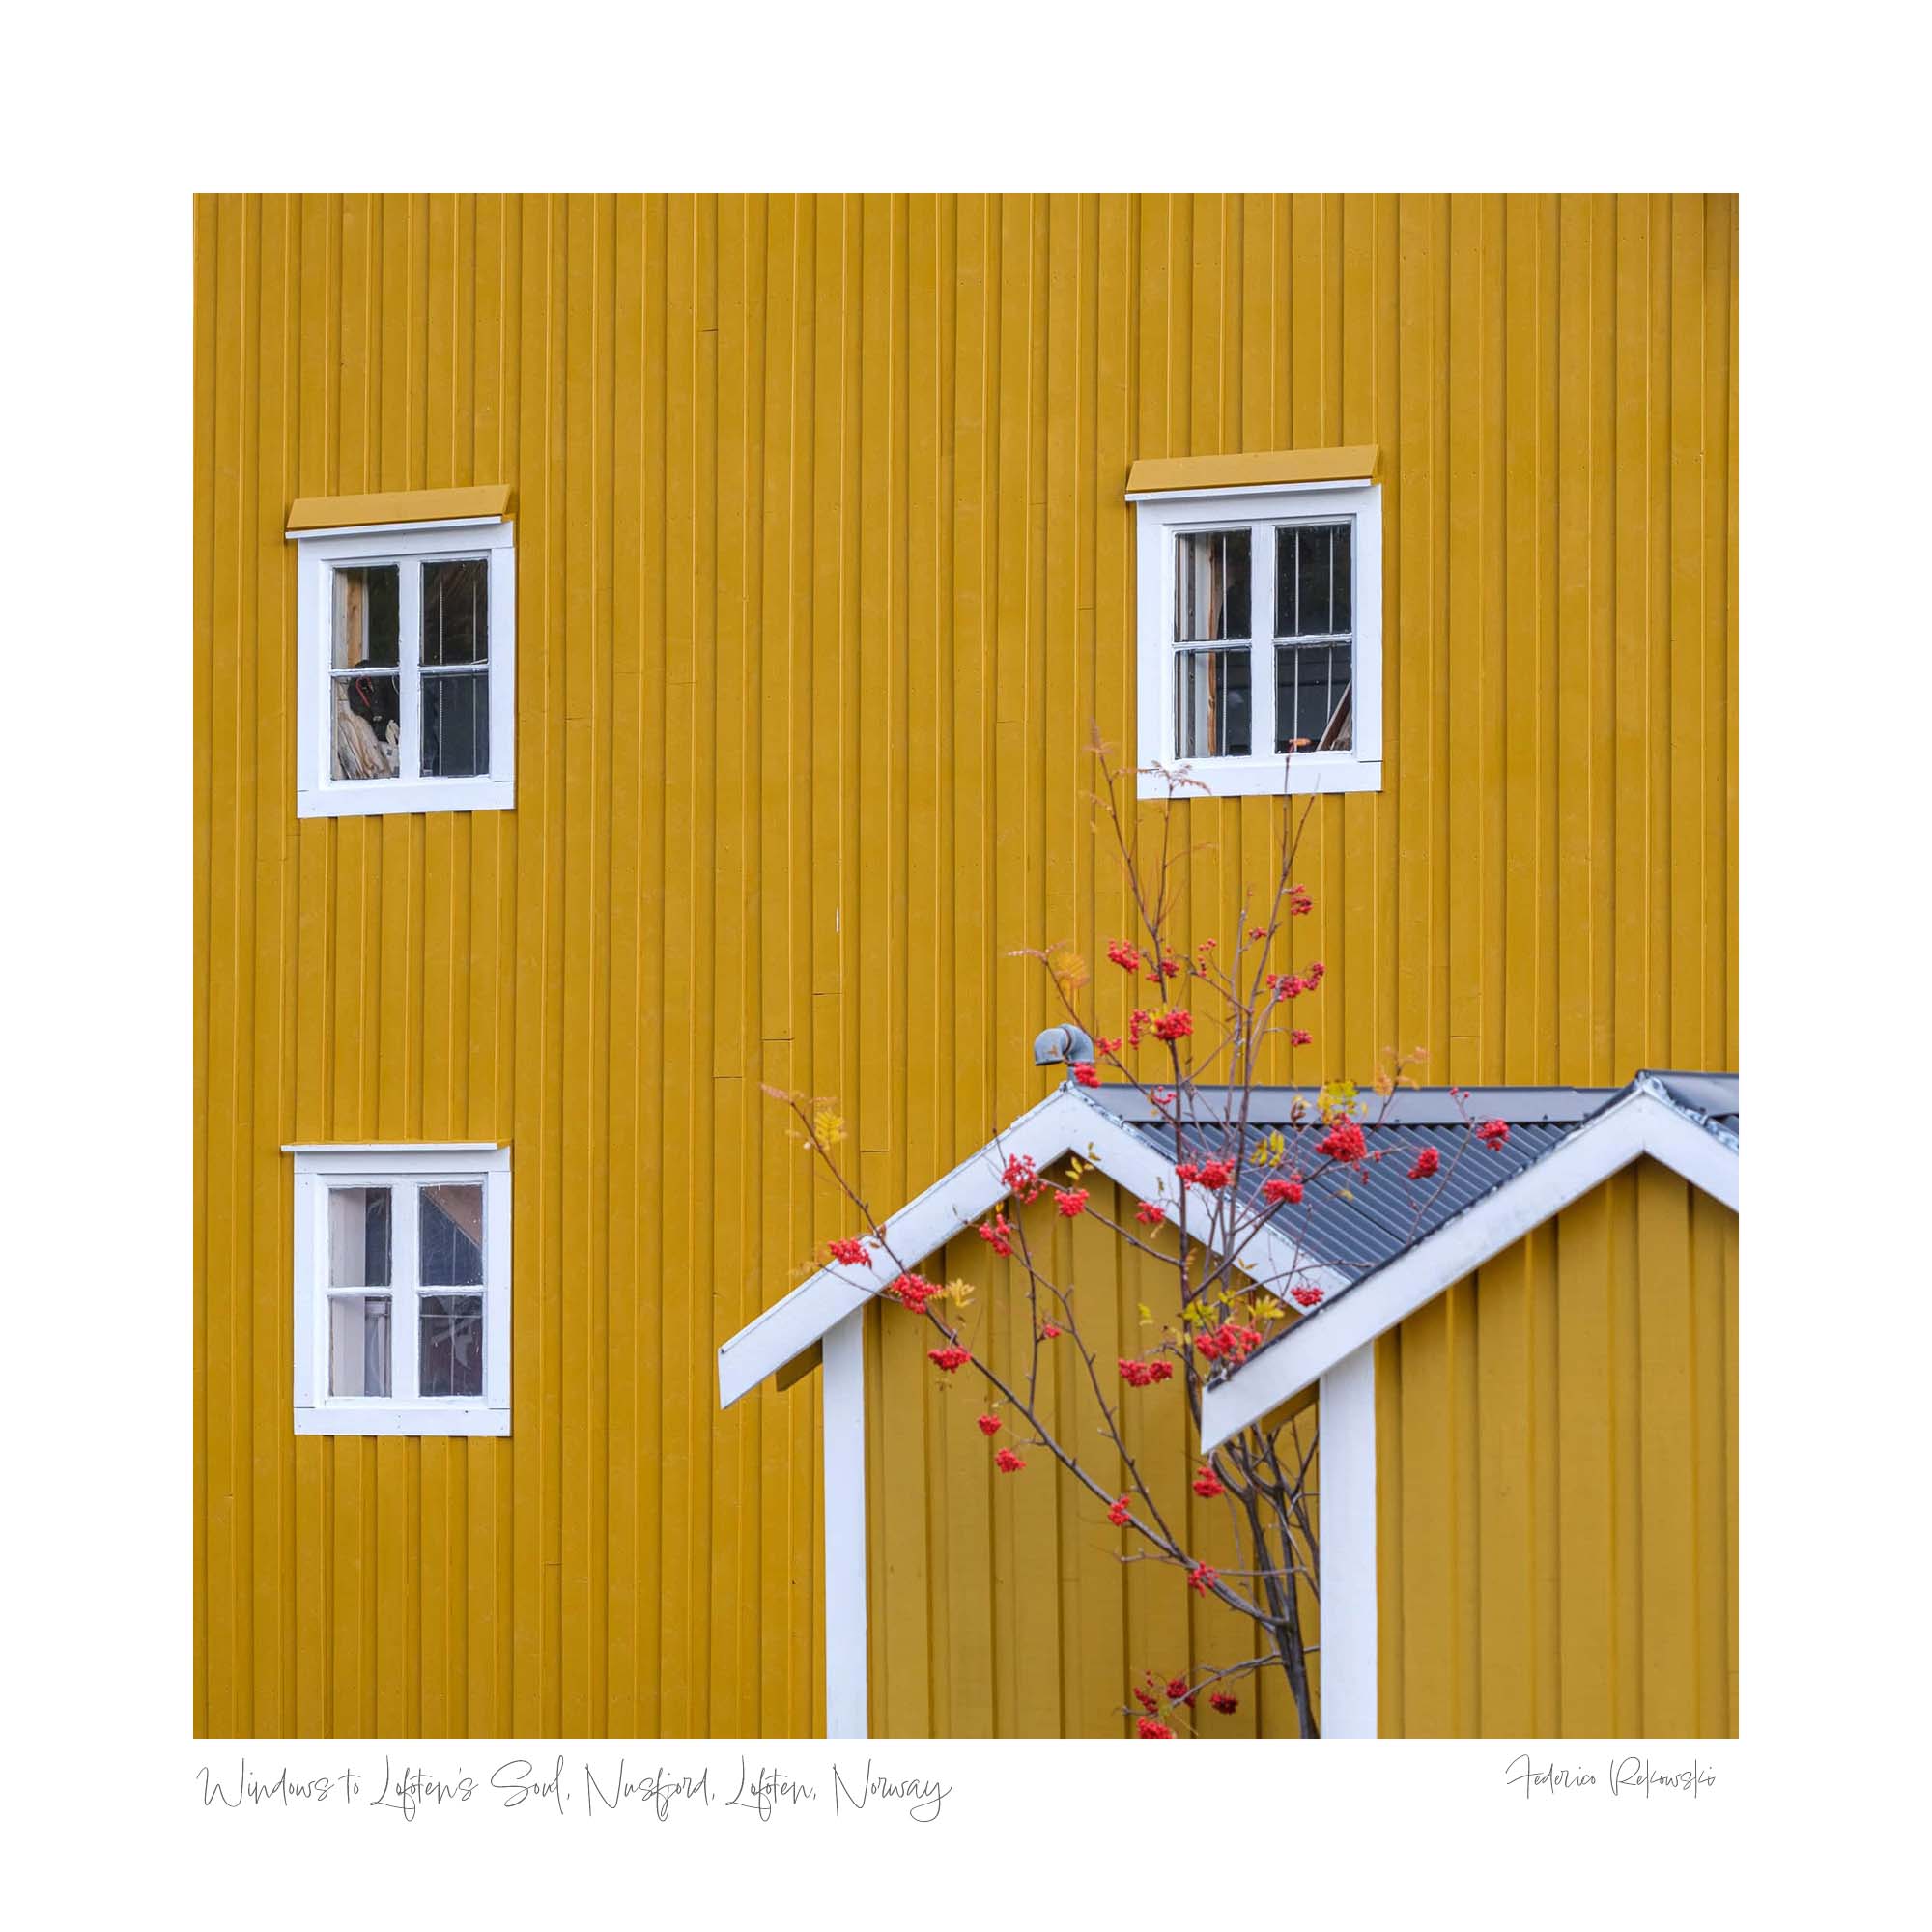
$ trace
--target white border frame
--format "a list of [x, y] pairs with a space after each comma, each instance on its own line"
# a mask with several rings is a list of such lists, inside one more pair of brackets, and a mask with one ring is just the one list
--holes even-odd
[[[403, 525], [389, 524], [288, 533], [298, 548], [297, 814], [298, 818], [513, 809], [515, 734], [515, 525], [509, 518], [466, 518]], [[399, 563], [483, 554], [489, 562], [489, 644], [490, 772], [464, 780], [410, 778], [339, 781], [332, 778], [332, 717], [328, 698], [329, 669], [330, 572], [344, 563]], [[404, 571], [400, 644], [401, 739], [415, 744], [420, 684], [419, 639], [412, 617], [418, 601]]]
[[[511, 1430], [511, 1165], [508, 1146], [470, 1144], [301, 1145], [283, 1149], [295, 1161], [293, 1387], [294, 1431], [298, 1435], [509, 1436]], [[484, 1184], [485, 1392], [482, 1402], [448, 1400], [408, 1402], [385, 1398], [330, 1398], [327, 1393], [327, 1216], [323, 1198], [327, 1188], [346, 1185], [418, 1186], [426, 1182], [475, 1183]], [[398, 1215], [398, 1255], [413, 1247], [413, 1223]], [[402, 1323], [393, 1323], [392, 1349], [403, 1345]]]
[[[1381, 486], [1365, 478], [1315, 484], [1265, 485], [1228, 491], [1150, 492], [1133, 495], [1137, 525], [1137, 683], [1139, 796], [1164, 798], [1169, 787], [1152, 766], [1181, 769], [1215, 796], [1380, 790], [1381, 786], [1383, 684]], [[1305, 521], [1333, 521], [1342, 517], [1353, 522], [1354, 744], [1349, 752], [1195, 759], [1181, 766], [1171, 740], [1176, 649], [1167, 636], [1166, 612], [1173, 608], [1174, 535], [1187, 530], [1243, 526], [1258, 531]], [[1257, 545], [1250, 649], [1258, 669], [1251, 680], [1253, 743], [1270, 746], [1274, 735], [1273, 572], [1262, 565]]]

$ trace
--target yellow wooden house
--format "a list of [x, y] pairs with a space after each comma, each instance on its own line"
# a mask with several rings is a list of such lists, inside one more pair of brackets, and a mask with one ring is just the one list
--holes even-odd
[[[1274, 1071], [1284, 1090], [1367, 1072], [1396, 1045], [1523, 1124], [1520, 1162], [1217, 1385], [1197, 1439], [1177, 1411], [1150, 1420], [1147, 1450], [1177, 1469], [1249, 1418], [1311, 1401], [1323, 1443], [1321, 1690], [1330, 1735], [1733, 1735], [1737, 1728], [1736, 202], [1731, 196], [583, 196], [205, 197], [195, 221], [195, 1728], [201, 1736], [1121, 1735], [1133, 1674], [1212, 1661], [1231, 1636], [1050, 1481], [1001, 1485], [913, 1335], [828, 1285], [813, 1257], [847, 1227], [760, 1089], [838, 1095], [865, 1191], [955, 1273], [986, 1266], [952, 1218], [995, 1133], [1111, 1148], [1104, 1186], [1141, 1187], [1149, 1155], [1124, 1098], [1067, 1087], [1030, 1049], [1051, 1015], [1025, 946], [1101, 951], [1127, 910], [1087, 803], [1094, 729], [1139, 763], [1185, 761], [1190, 918], [1216, 931], [1267, 866], [1283, 766], [1315, 799], [1304, 849], [1326, 1024]], [[1133, 1264], [1085, 1226], [1053, 1235], [1131, 1311]], [[1290, 1735], [1285, 1694], [1266, 1689], [1216, 1734]]]

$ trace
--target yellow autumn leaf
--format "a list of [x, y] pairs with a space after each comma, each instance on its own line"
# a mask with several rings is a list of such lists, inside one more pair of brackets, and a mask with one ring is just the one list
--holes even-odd
[[1253, 1305], [1253, 1311], [1256, 1317], [1264, 1321], [1276, 1321], [1284, 1318], [1287, 1311], [1272, 1295], [1262, 1293], [1257, 1296]]
[[829, 1106], [821, 1103], [812, 1110], [812, 1137], [820, 1147], [829, 1148], [837, 1145], [845, 1137], [845, 1124], [841, 1117]]
[[1324, 1084], [1318, 1094], [1318, 1104], [1323, 1121], [1351, 1112], [1357, 1103], [1357, 1090], [1352, 1082], [1345, 1079], [1338, 1079]]
[[1050, 947], [1046, 953], [1046, 963], [1063, 997], [1069, 999], [1089, 983], [1087, 965], [1081, 955], [1070, 947], [1063, 944]]

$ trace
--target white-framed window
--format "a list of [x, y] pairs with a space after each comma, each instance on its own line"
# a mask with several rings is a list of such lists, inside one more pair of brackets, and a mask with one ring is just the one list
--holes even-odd
[[510, 1150], [488, 1145], [295, 1147], [294, 1420], [298, 1435], [507, 1435], [510, 1432]]
[[298, 531], [298, 816], [503, 809], [514, 805], [514, 524], [499, 517]]
[[[1380, 789], [1381, 752], [1381, 486], [1365, 481], [1145, 493], [1136, 497], [1139, 764], [1187, 767], [1189, 777], [1221, 795]], [[1142, 796], [1164, 794], [1159, 777], [1142, 777]]]

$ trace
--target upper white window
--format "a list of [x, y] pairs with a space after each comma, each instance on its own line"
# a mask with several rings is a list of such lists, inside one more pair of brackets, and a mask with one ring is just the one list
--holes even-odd
[[[1137, 496], [1139, 764], [1187, 767], [1189, 777], [1218, 795], [1379, 789], [1381, 750], [1381, 594], [1380, 487], [1363, 483], [1281, 484], [1223, 492], [1158, 492]], [[1142, 777], [1142, 796], [1165, 792], [1159, 778]]]
[[510, 1170], [508, 1150], [485, 1146], [439, 1147], [292, 1148], [296, 1157], [294, 1416], [297, 1434], [451, 1435], [507, 1435], [510, 1432]]
[[507, 809], [514, 804], [514, 524], [496, 518], [299, 532], [298, 816]]

